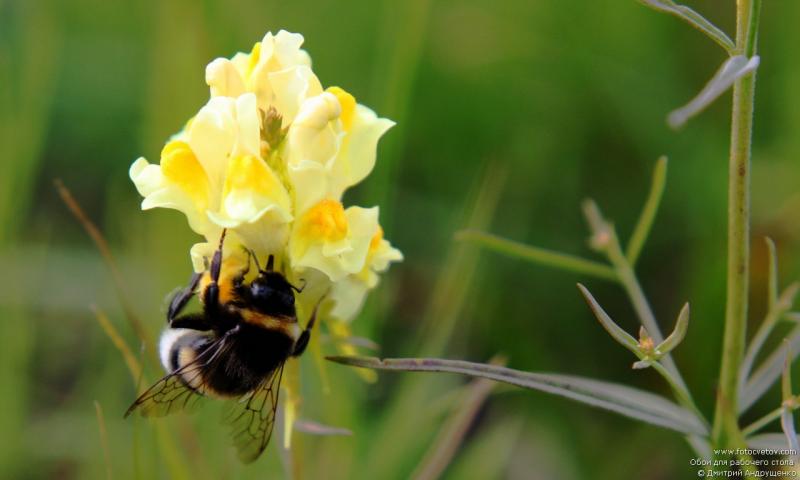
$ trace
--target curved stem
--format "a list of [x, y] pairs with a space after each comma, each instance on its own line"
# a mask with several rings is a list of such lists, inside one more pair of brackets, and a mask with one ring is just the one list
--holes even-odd
[[684, 384], [680, 382], [678, 378], [674, 377], [660, 362], [656, 361], [651, 364], [651, 365], [670, 385], [677, 399], [680, 404], [693, 412], [701, 422], [708, 426], [706, 419], [695, 403], [690, 393]]

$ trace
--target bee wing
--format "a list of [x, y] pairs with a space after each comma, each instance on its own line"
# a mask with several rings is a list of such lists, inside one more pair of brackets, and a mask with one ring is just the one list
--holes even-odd
[[240, 460], [244, 463], [249, 463], [258, 458], [268, 445], [273, 429], [275, 421], [281, 380], [284, 365], [282, 362], [257, 388], [239, 398], [236, 402], [232, 404], [224, 419], [232, 428], [232, 438]]
[[213, 343], [192, 361], [171, 373], [166, 375], [140, 395], [128, 409], [123, 417], [127, 417], [137, 409], [145, 417], [159, 417], [180, 411], [189, 411], [198, 405], [200, 399], [204, 397], [206, 389], [201, 369], [211, 362], [226, 349], [224, 336]]

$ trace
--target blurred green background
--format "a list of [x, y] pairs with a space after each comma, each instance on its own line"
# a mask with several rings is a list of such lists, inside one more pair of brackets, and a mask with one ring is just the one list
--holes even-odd
[[[137, 312], [154, 336], [163, 325], [164, 298], [189, 276], [188, 247], [197, 240], [177, 211], [139, 211], [140, 199], [127, 176], [128, 166], [140, 154], [155, 162], [162, 145], [207, 99], [203, 68], [213, 58], [247, 50], [270, 29], [301, 32], [323, 85], [342, 85], [362, 102], [399, 124], [382, 139], [375, 172], [346, 198], [350, 204], [379, 205], [387, 236], [407, 258], [389, 271], [353, 328], [381, 344], [383, 356], [436, 355], [482, 361], [502, 351], [513, 368], [592, 376], [669, 394], [653, 371], [631, 371], [632, 356], [607, 337], [578, 295], [574, 282], [585, 281], [612, 316], [631, 332], [637, 327], [632, 310], [618, 286], [520, 262], [453, 242], [453, 234], [471, 218], [493, 232], [519, 241], [589, 256], [579, 203], [593, 196], [627, 239], [646, 194], [654, 161], [661, 153], [671, 157], [666, 196], [638, 270], [663, 327], [670, 328], [684, 300], [692, 303], [691, 331], [674, 355], [701, 408], [711, 416], [720, 352], [724, 300], [727, 150], [730, 100], [726, 96], [679, 133], [665, 127], [665, 113], [691, 99], [724, 59], [722, 50], [680, 21], [644, 8], [633, 1], [293, 1], [198, 1], [0, 0], [0, 440], [0, 478], [106, 478], [107, 472], [94, 401], [102, 407], [113, 478], [283, 478], [275, 440], [259, 463], [247, 467], [237, 464], [213, 407], [195, 416], [149, 422], [121, 417], [136, 393], [123, 359], [96, 322], [89, 305], [101, 307], [136, 352], [137, 340], [126, 322], [99, 253], [55, 193], [52, 179], [60, 177], [107, 236]], [[539, 393], [499, 387], [480, 411], [444, 478], [608, 479], [684, 477], [693, 454], [680, 435]], [[466, 380], [446, 375], [382, 374], [377, 384], [366, 384], [346, 366], [327, 365], [333, 391], [324, 396], [311, 358], [304, 358], [304, 417], [354, 430], [354, 437], [295, 436], [307, 478], [408, 478], [430, 446]], [[800, 264], [800, 173], [799, 2], [770, 0], [762, 14], [753, 175], [753, 323], [764, 314], [765, 264], [764, 234], [777, 240], [783, 282], [797, 275]], [[706, 0], [689, 3], [730, 33], [733, 29], [734, 3]], [[746, 418], [757, 418], [780, 402], [774, 390]]]

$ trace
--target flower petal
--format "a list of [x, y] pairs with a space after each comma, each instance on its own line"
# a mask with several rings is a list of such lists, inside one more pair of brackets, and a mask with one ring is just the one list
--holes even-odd
[[224, 58], [218, 58], [209, 63], [206, 69], [206, 82], [210, 89], [210, 95], [213, 97], [218, 96], [237, 97], [245, 92], [245, 85], [240, 72], [231, 60]]
[[235, 110], [236, 100], [228, 97], [214, 97], [201, 109], [190, 125], [188, 132], [188, 143], [207, 173], [213, 191], [220, 191], [222, 183], [228, 156], [232, 151], [237, 138], [238, 128], [235, 122]]
[[375, 165], [378, 141], [385, 132], [395, 124], [393, 121], [383, 118], [379, 118], [371, 109], [357, 104], [352, 121], [352, 126], [343, 139], [340, 151], [332, 166], [333, 176], [337, 183], [334, 189], [334, 194], [340, 195], [346, 189], [360, 182], [371, 172]]

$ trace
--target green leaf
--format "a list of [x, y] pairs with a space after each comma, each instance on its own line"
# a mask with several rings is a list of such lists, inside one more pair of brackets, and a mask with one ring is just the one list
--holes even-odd
[[685, 21], [695, 28], [701, 31], [725, 49], [731, 56], [736, 49], [734, 42], [720, 29], [700, 14], [687, 6], [679, 5], [671, 0], [637, 0], [641, 3], [653, 9], [673, 15]]
[[757, 449], [782, 450], [786, 448], [787, 440], [786, 434], [776, 433], [765, 433], [752, 436], [747, 438], [747, 446], [750, 448]]
[[753, 71], [758, 67], [760, 59], [757, 55], [749, 58], [742, 55], [737, 55], [727, 59], [696, 97], [684, 106], [675, 110], [668, 115], [667, 122], [674, 129], [680, 128], [692, 117], [698, 114], [732, 86], [737, 79]]
[[791, 364], [790, 356], [791, 355], [789, 347], [787, 347], [782, 375], [782, 400], [781, 425], [786, 437], [790, 449], [797, 453], [800, 449], [794, 424], [792, 401]]
[[635, 265], [644, 244], [648, 236], [662, 198], [665, 186], [668, 160], [666, 156], [662, 156], [658, 160], [654, 171], [649, 194], [627, 247], [626, 252], [626, 256], [631, 266]]
[[[740, 368], [739, 376], [740, 388], [740, 412], [747, 408], [769, 387], [779, 374], [782, 367], [782, 358], [786, 353], [781, 349], [764, 361], [761, 368], [750, 378], [750, 372], [755, 360], [767, 338], [780, 318], [784, 317], [793, 304], [800, 286], [797, 282], [789, 285], [772, 304], [762, 323], [751, 340]], [[755, 398], [744, 398], [746, 393], [751, 396], [757, 394]], [[794, 346], [793, 350], [796, 351], [795, 340], [789, 342]], [[791, 339], [795, 334], [790, 334], [785, 339]], [[755, 391], [751, 391], [754, 386], [758, 387]], [[756, 379], [761, 383], [753, 383]], [[744, 392], [750, 387], [750, 392]]]
[[771, 353], [753, 373], [745, 384], [739, 399], [739, 409], [740, 413], [745, 411], [763, 395], [781, 374], [783, 370], [784, 362], [788, 351], [792, 352], [790, 356], [790, 361], [793, 361], [797, 356], [800, 349], [800, 325], [797, 325], [786, 337], [786, 341], [777, 349]]
[[626, 332], [613, 321], [597, 302], [585, 286], [578, 284], [578, 287], [595, 316], [606, 331], [619, 343], [631, 351], [639, 357], [642, 357], [639, 344], [635, 338]]
[[663, 355], [668, 353], [680, 344], [684, 338], [688, 328], [689, 314], [690, 311], [688, 302], [683, 307], [680, 313], [675, 327], [673, 331], [661, 344], [656, 347], [656, 354]]
[[790, 449], [796, 452], [800, 451], [800, 444], [798, 443], [797, 434], [795, 429], [792, 411], [789, 407], [785, 407], [782, 412], [781, 419], [781, 425]]
[[708, 432], [707, 428], [698, 420], [694, 414], [661, 396], [622, 385], [574, 376], [555, 374], [526, 372], [493, 365], [454, 360], [428, 358], [380, 359], [373, 357], [340, 357], [326, 357], [332, 361], [352, 366], [382, 370], [440, 372], [447, 372], [486, 378], [526, 388], [554, 394], [607, 410], [648, 423], [660, 426], [684, 433], [706, 436]]

